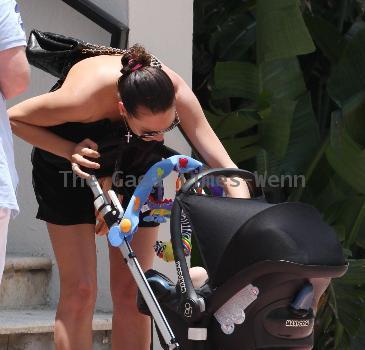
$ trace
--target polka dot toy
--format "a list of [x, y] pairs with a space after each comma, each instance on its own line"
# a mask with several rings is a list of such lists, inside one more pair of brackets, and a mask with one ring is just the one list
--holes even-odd
[[138, 197], [136, 197], [134, 201], [133, 211], [135, 212], [139, 212], [140, 208], [140, 198]]
[[122, 219], [119, 226], [121, 231], [124, 233], [126, 233], [130, 231], [132, 225], [130, 220], [128, 219]]

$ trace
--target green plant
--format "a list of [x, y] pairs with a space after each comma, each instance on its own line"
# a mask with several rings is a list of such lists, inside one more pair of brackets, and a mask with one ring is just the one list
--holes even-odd
[[292, 187], [288, 181], [281, 187], [264, 186], [269, 201], [304, 201], [318, 208], [326, 221], [335, 228], [351, 264], [347, 277], [333, 282], [324, 297], [317, 317], [316, 349], [359, 349], [365, 347], [365, 339], [359, 335], [365, 328], [362, 319], [364, 315], [365, 276], [365, 188], [365, 25], [361, 3], [355, 0], [333, 1], [329, 0], [305, 1], [287, 0], [227, 1], [195, 0], [194, 43], [194, 64], [193, 87], [205, 110], [208, 119], [235, 162], [242, 168], [257, 172], [263, 176], [305, 175], [305, 186]]

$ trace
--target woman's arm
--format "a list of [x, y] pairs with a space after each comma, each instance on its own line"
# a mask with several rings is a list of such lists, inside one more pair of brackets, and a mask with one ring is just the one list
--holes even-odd
[[55, 91], [31, 98], [14, 106], [8, 110], [11, 120], [15, 120], [29, 125], [45, 127], [57, 125], [68, 122], [86, 122], [95, 118], [100, 112], [100, 102], [97, 97], [106, 83], [106, 79], [102, 79], [103, 75], [98, 73], [98, 66], [86, 59], [72, 67], [65, 80], [61, 88]]
[[98, 145], [90, 139], [86, 139], [78, 144], [75, 143], [62, 138], [43, 127], [35, 126], [13, 120], [11, 123], [12, 131], [18, 136], [36, 147], [40, 148], [61, 157], [65, 158], [73, 164], [73, 170], [80, 176], [87, 178], [90, 175], [80, 170], [79, 164], [85, 167], [97, 169], [101, 167], [98, 163], [90, 161], [84, 158], [84, 156], [92, 158], [97, 158], [101, 155], [97, 152]]
[[[11, 126], [13, 131], [16, 135], [34, 146], [64, 158], [71, 162], [75, 173], [82, 177], [88, 178], [90, 175], [82, 171], [79, 166], [80, 165], [85, 167], [99, 169], [100, 165], [83, 157], [85, 156], [96, 159], [100, 156], [97, 151], [98, 145], [90, 139], [86, 139], [78, 144], [67, 140], [53, 133], [44, 127], [29, 124], [23, 121], [28, 121], [25, 113], [21, 115], [17, 114], [21, 111], [25, 112], [27, 108], [23, 108], [18, 105], [9, 110], [11, 117]], [[54, 121], [53, 126], [58, 124], [61, 122]], [[42, 123], [42, 119], [39, 119], [38, 123]], [[16, 115], [21, 121], [16, 119]], [[33, 121], [37, 123], [37, 118]]]
[[[18, 136], [33, 145], [37, 147], [67, 159], [74, 162], [73, 155], [77, 146], [74, 142], [69, 141], [49, 131], [46, 127], [62, 124], [68, 122], [86, 122], [93, 119], [98, 112], [97, 100], [95, 97], [98, 87], [96, 83], [92, 84], [87, 77], [89, 77], [89, 68], [83, 64], [79, 64], [71, 69], [63, 85], [59, 90], [31, 98], [14, 106], [8, 110], [13, 132]], [[84, 154], [94, 158], [98, 156], [98, 152], [89, 152], [89, 154]], [[97, 146], [89, 139], [87, 143], [93, 150]], [[98, 163], [93, 163], [95, 168]]]
[[72, 152], [75, 147], [75, 143], [62, 138], [46, 129], [45, 127], [61, 124], [70, 121], [82, 121], [82, 114], [74, 111], [78, 109], [73, 106], [67, 93], [59, 91], [34, 97], [18, 104], [8, 110], [13, 133], [27, 142], [37, 147], [70, 160]]
[[172, 80], [175, 88], [176, 94], [177, 111], [180, 117], [181, 122], [181, 126], [186, 135], [208, 165], [211, 167], [238, 168], [231, 159], [205, 117], [204, 113], [198, 100], [190, 88], [182, 78], [166, 66], [163, 66], [163, 68]]
[[11, 120], [11, 127], [14, 134], [36, 147], [44, 150], [71, 161], [71, 156], [76, 144], [72, 142], [62, 138], [55, 134], [49, 131], [45, 128], [31, 125], [15, 120]]
[[[203, 158], [208, 165], [213, 168], [237, 168], [236, 164], [233, 162], [222, 144], [208, 122], [206, 118], [199, 102], [195, 95], [190, 88], [182, 78], [166, 66], [163, 66], [163, 68], [172, 80], [175, 87], [177, 110], [180, 117], [182, 129], [193, 145]], [[226, 189], [231, 196], [238, 197], [250, 198], [250, 193], [246, 183], [238, 179], [227, 180]], [[239, 180], [241, 185], [237, 186], [238, 180]]]

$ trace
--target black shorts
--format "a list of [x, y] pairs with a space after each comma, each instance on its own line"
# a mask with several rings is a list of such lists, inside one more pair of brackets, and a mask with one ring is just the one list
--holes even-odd
[[[133, 180], [145, 174], [150, 167], [162, 158], [158, 152], [162, 142], [150, 141], [144, 141], [136, 138], [127, 144], [122, 138], [124, 131], [120, 125], [116, 126], [109, 121], [99, 122], [83, 125], [76, 123], [70, 123], [51, 128], [55, 132], [75, 142], [79, 142], [88, 137], [98, 144], [101, 157], [97, 160], [101, 164], [100, 171], [95, 173], [96, 177], [113, 176], [116, 192], [123, 195], [123, 207], [125, 210], [138, 182]], [[95, 224], [96, 220], [93, 195], [85, 180], [78, 177], [72, 172], [71, 163], [64, 159], [34, 147], [32, 154], [33, 174], [33, 186], [39, 207], [36, 217], [49, 223], [60, 225]], [[150, 214], [148, 210], [140, 214], [139, 227], [149, 227], [158, 226], [158, 223], [142, 221], [144, 217]], [[160, 199], [161, 186], [157, 192], [157, 187], [151, 195], [156, 199]], [[76, 128], [80, 132], [74, 132]], [[66, 128], [71, 128], [71, 132]]]

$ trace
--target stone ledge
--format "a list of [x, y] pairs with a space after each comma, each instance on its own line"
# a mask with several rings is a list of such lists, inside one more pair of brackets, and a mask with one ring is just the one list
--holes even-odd
[[[56, 310], [43, 309], [41, 310], [0, 310], [0, 335], [19, 334], [27, 334], [50, 333], [54, 331], [54, 321]], [[104, 331], [111, 330], [112, 326], [112, 314], [98, 312], [94, 314], [93, 325], [93, 331]]]
[[11, 271], [18, 271], [41, 270], [51, 270], [52, 266], [52, 262], [50, 258], [46, 257], [27, 256], [23, 256], [13, 255], [10, 254], [6, 256], [4, 273]]

